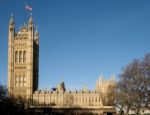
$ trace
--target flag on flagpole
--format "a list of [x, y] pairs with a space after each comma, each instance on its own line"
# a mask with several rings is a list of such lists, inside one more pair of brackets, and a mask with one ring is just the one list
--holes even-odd
[[31, 11], [32, 11], [32, 7], [26, 4], [25, 9]]

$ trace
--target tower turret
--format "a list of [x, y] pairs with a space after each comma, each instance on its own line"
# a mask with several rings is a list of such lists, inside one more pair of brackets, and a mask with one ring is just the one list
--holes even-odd
[[14, 39], [15, 28], [15, 24], [13, 15], [11, 15], [9, 23], [9, 39], [10, 41], [13, 37]]
[[39, 35], [37, 27], [36, 26], [35, 35], [35, 42], [38, 46], [39, 44]]
[[9, 95], [12, 95], [13, 93], [13, 87], [14, 81], [13, 83], [14, 71], [14, 64], [13, 66], [14, 58], [14, 44], [15, 30], [15, 26], [14, 19], [13, 15], [11, 15], [9, 23], [8, 36], [8, 91]]
[[31, 12], [29, 20], [29, 25], [33, 25], [33, 21], [32, 14]]
[[9, 22], [8, 45], [8, 86], [9, 96], [13, 95], [13, 96], [17, 97], [20, 96], [27, 99], [32, 99], [32, 96], [33, 92], [37, 90], [38, 86], [38, 80], [39, 62], [39, 45], [36, 44], [35, 39], [39, 38], [38, 37], [38, 32], [34, 33], [34, 26], [33, 21], [32, 14], [31, 14], [27, 25], [25, 24], [20, 28], [18, 32], [15, 32], [15, 25], [13, 16], [12, 15]]
[[14, 25], [14, 18], [12, 13], [10, 19], [9, 23], [10, 25]]
[[28, 36], [32, 37], [28, 39], [31, 39], [33, 40], [34, 32], [34, 25], [32, 15], [31, 13], [30, 16], [28, 24]]

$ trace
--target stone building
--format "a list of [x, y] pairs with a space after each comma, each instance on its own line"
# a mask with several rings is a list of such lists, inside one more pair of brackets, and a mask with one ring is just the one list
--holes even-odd
[[[12, 15], [9, 22], [8, 37], [8, 90], [9, 96], [13, 96], [12, 95], [16, 97], [20, 96], [26, 99], [31, 99], [33, 103], [34, 106], [52, 106], [61, 107], [59, 108], [67, 107], [90, 108], [97, 108], [100, 113], [102, 113], [104, 109], [110, 108], [109, 109], [109, 111], [115, 111], [113, 106], [109, 105], [109, 107], [106, 102], [109, 100], [110, 96], [108, 95], [110, 91], [110, 90], [115, 84], [115, 80], [113, 79], [114, 75], [111, 80], [104, 80], [101, 75], [101, 77], [97, 80], [96, 84], [96, 88], [93, 90], [88, 90], [88, 88], [83, 88], [82, 90], [76, 91], [66, 91], [65, 84], [64, 82], [61, 82], [57, 87], [55, 91], [53, 90], [37, 90], [38, 88], [39, 70], [39, 35], [37, 30], [34, 25], [32, 16], [31, 14], [29, 19], [28, 24], [24, 24], [18, 32], [15, 31], [15, 22], [13, 17]], [[110, 98], [113, 99], [113, 97]]]
[[[63, 85], [61, 89], [61, 85], [63, 84], [65, 83], [60, 83], [59, 88], [60, 90], [53, 91], [49, 90], [38, 90], [34, 92], [33, 96], [34, 104], [39, 105], [49, 105], [66, 106], [74, 106], [78, 107], [83, 106], [94, 106], [96, 107], [103, 106], [103, 101], [108, 100], [109, 97], [107, 97], [107, 91], [111, 90], [108, 88], [115, 85], [115, 81], [113, 79], [111, 80], [101, 80], [101, 78], [99, 78], [96, 83], [97, 83], [96, 88], [96, 89], [92, 91], [87, 89], [88, 88], [84, 88], [79, 91], [66, 91], [62, 89], [65, 89]], [[102, 96], [105, 96], [105, 100], [102, 99]], [[106, 89], [103, 89], [102, 85], [104, 85], [104, 88]], [[106, 85], [105, 83], [106, 81]], [[102, 87], [99, 87], [100, 86]]]
[[33, 92], [37, 90], [38, 86], [39, 68], [39, 40], [38, 31], [33, 29], [35, 28], [33, 22], [32, 15], [30, 15], [28, 25], [24, 24], [18, 32], [15, 31], [15, 22], [13, 17], [12, 15], [9, 22], [8, 39], [8, 91], [9, 95], [20, 96], [27, 98], [32, 98], [32, 96]]

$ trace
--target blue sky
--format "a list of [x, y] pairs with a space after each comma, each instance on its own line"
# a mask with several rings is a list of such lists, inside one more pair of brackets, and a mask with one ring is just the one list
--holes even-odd
[[[40, 37], [40, 64], [39, 89], [49, 88], [57, 85], [60, 81], [64, 80], [66, 85], [67, 89], [80, 89], [85, 84], [91, 89], [95, 88], [95, 83], [101, 73], [108, 79], [114, 73], [118, 76], [121, 72], [123, 67], [124, 67], [135, 58], [140, 59], [144, 57], [144, 55], [150, 52], [150, 1], [148, 0], [79, 0], [28, 0], [30, 5], [33, 7], [32, 15], [33, 13], [34, 24], [38, 26]], [[25, 11], [24, 10], [24, 4], [25, 0], [0, 0], [0, 38], [1, 42], [0, 47], [0, 82], [7, 85], [7, 63], [8, 29], [8, 24], [10, 16], [13, 12], [15, 20], [16, 30], [17, 32], [21, 26], [24, 22]]]

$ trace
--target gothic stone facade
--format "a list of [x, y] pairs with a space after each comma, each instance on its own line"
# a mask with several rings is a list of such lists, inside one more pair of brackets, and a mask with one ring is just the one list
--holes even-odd
[[19, 32], [16, 33], [15, 30], [15, 25], [14, 21], [13, 16], [11, 16], [9, 24], [8, 37], [8, 91], [9, 95], [20, 96], [27, 98], [31, 98], [34, 91], [36, 91], [38, 87], [38, 72], [39, 68], [38, 66], [39, 60], [38, 62], [39, 56], [39, 45], [38, 40], [39, 42], [38, 32], [33, 30], [35, 29], [34, 28], [32, 16], [30, 16], [30, 17], [28, 25], [23, 25]]
[[[107, 95], [110, 90], [110, 87], [115, 85], [115, 83], [114, 79], [108, 80], [104, 80], [101, 75], [101, 77], [97, 80], [96, 85], [96, 89], [92, 91], [91, 91], [87, 89], [89, 88], [85, 87], [79, 91], [66, 91], [62, 89], [64, 88], [59, 88], [59, 89], [55, 91], [47, 90], [38, 90], [34, 92], [33, 96], [34, 104], [37, 105], [49, 105], [66, 106], [74, 106], [79, 107], [84, 106], [88, 107], [91, 106], [95, 107], [99, 107], [104, 105], [104, 100], [106, 104], [107, 101], [111, 101], [112, 104], [113, 102], [113, 95], [109, 96]], [[104, 99], [102, 98], [105, 97]]]
[[[16, 97], [20, 96], [29, 99], [33, 100], [33, 104], [37, 106], [41, 105], [42, 106], [50, 106], [71, 107], [96, 108], [101, 108], [101, 109], [106, 107], [103, 102], [102, 96], [104, 96], [106, 101], [107, 99], [107, 92], [109, 91], [109, 87], [114, 85], [115, 84], [114, 79], [110, 80], [105, 80], [100, 77], [100, 78], [96, 83], [96, 89], [92, 91], [90, 91], [86, 88], [80, 91], [65, 91], [65, 88], [64, 83], [61, 83], [56, 91], [51, 91], [37, 90], [38, 86], [39, 73], [39, 35], [37, 29], [35, 31], [34, 28], [35, 28], [33, 22], [32, 15], [31, 15], [28, 22], [28, 25], [24, 24], [21, 29], [17, 32], [15, 32], [15, 23], [13, 17], [14, 16], [11, 16], [9, 24], [8, 37], [8, 92], [11, 97], [12, 95]], [[112, 108], [110, 110], [114, 111], [114, 110], [113, 106], [108, 106]]]

